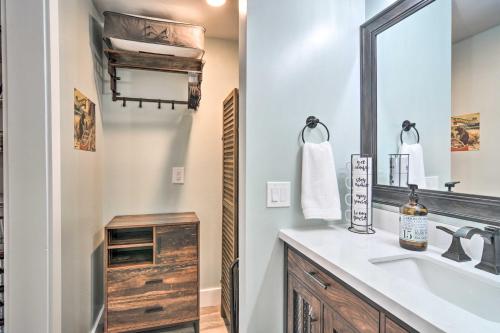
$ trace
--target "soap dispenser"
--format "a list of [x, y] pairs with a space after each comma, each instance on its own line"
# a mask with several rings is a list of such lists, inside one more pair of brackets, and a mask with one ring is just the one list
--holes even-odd
[[427, 249], [428, 239], [428, 209], [423, 205], [418, 203], [419, 198], [416, 192], [418, 186], [414, 184], [410, 184], [409, 187], [411, 191], [408, 202], [400, 207], [399, 230], [400, 234], [399, 241], [401, 247], [409, 250], [418, 251], [424, 251]]

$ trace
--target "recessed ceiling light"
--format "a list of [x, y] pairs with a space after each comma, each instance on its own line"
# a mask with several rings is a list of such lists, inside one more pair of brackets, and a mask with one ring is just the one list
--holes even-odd
[[225, 4], [226, 2], [226, 0], [207, 0], [207, 3], [211, 6], [215, 7], [219, 7]]

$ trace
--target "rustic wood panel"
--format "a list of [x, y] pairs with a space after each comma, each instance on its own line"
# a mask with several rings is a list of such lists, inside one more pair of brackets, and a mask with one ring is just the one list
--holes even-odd
[[407, 333], [410, 332], [400, 326], [388, 317], [385, 317], [385, 333]]
[[221, 316], [227, 320], [231, 317], [231, 266], [235, 259], [238, 258], [238, 110], [239, 100], [238, 89], [234, 89], [223, 102], [223, 154], [222, 158], [223, 162], [223, 167], [222, 230], [222, 258], [221, 281]]
[[323, 305], [323, 316], [324, 326], [323, 333], [357, 333], [357, 331], [345, 320], [337, 313], [333, 310], [327, 305]]
[[321, 333], [321, 301], [316, 297], [293, 275], [289, 274], [288, 277], [288, 296], [287, 319], [287, 332], [290, 333], [304, 332], [313, 333]]
[[167, 224], [171, 225], [180, 224], [195, 223], [199, 223], [199, 219], [194, 212], [184, 212], [182, 213], [151, 214], [135, 215], [128, 215], [116, 216], [110, 221], [106, 227], [107, 229], [120, 228], [131, 228], [145, 226], [159, 226]]
[[145, 267], [116, 270], [110, 270], [106, 273], [108, 282], [107, 287], [108, 303], [111, 308], [115, 303], [132, 302], [141, 302], [142, 299], [154, 296], [166, 296], [173, 298], [196, 294], [198, 281], [198, 267], [194, 264], [181, 264], [177, 265], [159, 266], [161, 265], [150, 265]]
[[108, 57], [110, 66], [114, 68], [123, 68], [169, 72], [180, 73], [202, 73], [204, 64], [202, 60], [198, 59], [164, 55], [127, 51], [106, 48], [105, 52]]
[[191, 321], [198, 320], [197, 297], [197, 293], [191, 293], [183, 296], [170, 298], [161, 296], [144, 297], [140, 302], [127, 302], [110, 304], [108, 308], [108, 333], [113, 332], [135, 332], [146, 329], [164, 326]]
[[156, 256], [155, 260], [156, 264], [169, 264], [192, 263], [196, 263], [198, 260], [198, 225], [187, 224], [189, 225], [167, 226], [156, 227]]
[[337, 313], [343, 318], [350, 323], [353, 328], [360, 332], [369, 333], [379, 333], [379, 311], [367, 303], [329, 276], [308, 260], [294, 251], [289, 249], [288, 254], [288, 271], [293, 274], [317, 295]]

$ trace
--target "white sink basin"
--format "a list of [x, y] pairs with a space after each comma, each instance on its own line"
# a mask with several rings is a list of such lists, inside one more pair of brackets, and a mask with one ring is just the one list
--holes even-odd
[[426, 290], [438, 297], [459, 307], [484, 319], [495, 322], [500, 323], [500, 283], [486, 278], [477, 274], [452, 266], [440, 261], [424, 255], [406, 255], [402, 256], [375, 258], [368, 260], [373, 264], [396, 276], [405, 280], [417, 288], [421, 288]]

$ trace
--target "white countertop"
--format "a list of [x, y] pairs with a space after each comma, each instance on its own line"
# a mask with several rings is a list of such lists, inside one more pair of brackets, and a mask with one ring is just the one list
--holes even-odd
[[334, 226], [323, 226], [282, 229], [279, 235], [280, 239], [304, 254], [327, 271], [343, 280], [357, 290], [386, 310], [405, 322], [420, 332], [465, 332], [469, 333], [474, 332], [500, 332], [500, 323], [489, 321], [448, 302], [426, 290], [415, 286], [401, 278], [397, 277], [368, 261], [373, 258], [410, 254], [418, 256], [424, 255], [478, 275], [482, 279], [489, 279], [495, 284], [500, 283], [500, 277], [474, 268], [477, 261], [459, 263], [440, 257], [443, 250], [430, 246], [426, 252], [415, 252], [402, 249], [399, 245], [397, 235], [381, 230], [372, 235], [362, 235], [349, 232], [344, 224]]

